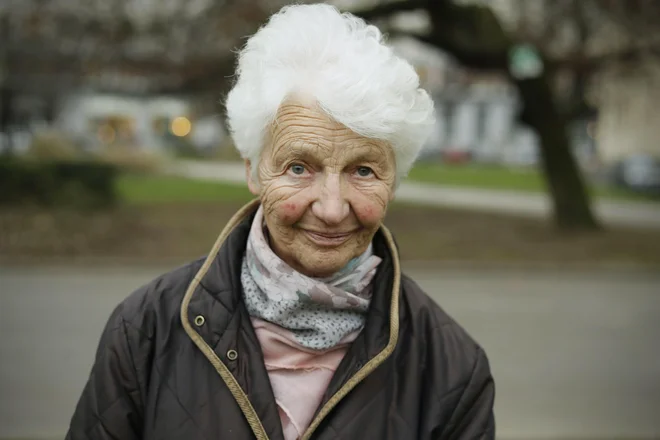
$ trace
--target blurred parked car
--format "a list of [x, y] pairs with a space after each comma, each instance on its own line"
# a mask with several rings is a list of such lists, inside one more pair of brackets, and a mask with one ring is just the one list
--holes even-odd
[[660, 196], [660, 159], [647, 154], [634, 154], [623, 159], [614, 166], [612, 175], [614, 183], [617, 185], [633, 191], [656, 196]]

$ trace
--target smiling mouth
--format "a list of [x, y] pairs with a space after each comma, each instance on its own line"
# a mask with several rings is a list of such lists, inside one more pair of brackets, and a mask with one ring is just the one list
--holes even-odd
[[355, 232], [337, 233], [323, 233], [305, 230], [306, 235], [310, 238], [311, 241], [318, 245], [323, 246], [329, 247], [336, 246], [340, 245], [347, 241]]

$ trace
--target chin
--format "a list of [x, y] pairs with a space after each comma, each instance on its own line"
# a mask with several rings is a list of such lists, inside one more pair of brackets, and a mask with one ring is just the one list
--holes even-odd
[[325, 256], [321, 254], [318, 258], [304, 258], [300, 261], [300, 265], [306, 275], [317, 278], [324, 278], [332, 275], [342, 269], [351, 259], [339, 258], [336, 256]]

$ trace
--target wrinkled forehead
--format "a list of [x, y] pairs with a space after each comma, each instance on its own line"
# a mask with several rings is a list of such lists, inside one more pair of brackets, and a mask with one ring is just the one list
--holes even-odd
[[369, 160], [388, 161], [394, 166], [394, 157], [392, 149], [387, 142], [363, 136], [334, 120], [315, 105], [307, 102], [289, 100], [284, 102], [280, 107], [270, 128], [269, 139], [270, 155], [276, 158], [294, 155], [311, 155], [321, 160], [325, 158], [346, 161], [356, 160], [362, 158]]

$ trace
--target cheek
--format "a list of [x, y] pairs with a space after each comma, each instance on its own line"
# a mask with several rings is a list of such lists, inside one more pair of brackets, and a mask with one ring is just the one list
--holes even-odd
[[385, 206], [377, 201], [373, 200], [363, 200], [355, 204], [354, 210], [355, 214], [358, 218], [361, 224], [368, 226], [376, 226], [382, 221], [385, 211]]
[[270, 218], [270, 223], [273, 225], [277, 224], [289, 226], [299, 221], [304, 214], [308, 203], [308, 198], [305, 192], [298, 188], [293, 188], [275, 181], [266, 188], [261, 199], [265, 210], [265, 215]]
[[384, 217], [389, 199], [388, 196], [389, 193], [386, 187], [371, 188], [369, 191], [356, 191], [352, 206], [355, 214], [362, 225], [370, 227], [376, 227], [381, 223]]
[[278, 204], [275, 208], [276, 212], [282, 223], [287, 224], [292, 224], [298, 221], [302, 216], [304, 214], [305, 208], [303, 203], [298, 203], [294, 201], [284, 201]]

